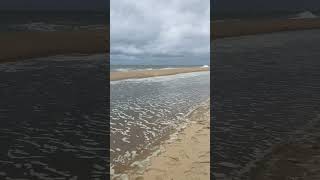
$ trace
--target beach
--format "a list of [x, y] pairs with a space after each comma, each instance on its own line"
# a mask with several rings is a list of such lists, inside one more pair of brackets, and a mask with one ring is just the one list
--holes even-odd
[[[111, 175], [112, 179], [125, 179], [130, 177], [130, 179], [167, 179], [169, 175], [173, 175], [172, 178], [179, 179], [186, 177], [198, 178], [209, 177], [209, 151], [210, 147], [209, 116], [209, 71], [204, 71], [181, 73], [174, 72], [174, 75], [165, 75], [154, 77], [127, 79], [119, 81], [111, 81], [111, 132], [110, 136], [111, 140]], [[163, 173], [159, 173], [160, 166], [174, 170]], [[200, 176], [196, 176], [194, 171], [200, 168], [205, 171]], [[179, 165], [179, 169], [172, 169], [170, 167]], [[177, 162], [170, 166], [170, 159]], [[151, 71], [162, 71], [160, 70], [148, 70]], [[192, 146], [196, 148], [188, 148]], [[167, 156], [171, 156], [168, 160]]]
[[130, 172], [128, 178], [132, 180], [201, 180], [210, 179], [210, 110], [209, 101], [207, 101], [190, 113], [187, 118], [189, 122], [184, 129], [171, 135], [171, 140], [167, 141], [162, 144], [159, 153], [149, 158], [148, 166], [143, 169], [133, 165], [136, 169]]
[[191, 67], [189, 68], [174, 68], [166, 69], [146, 70], [138, 70], [134, 71], [118, 72], [111, 72], [110, 75], [110, 80], [112, 81], [128, 79], [134, 79], [151, 77], [166, 76], [170, 75], [174, 75], [182, 73], [187, 73], [196, 72], [209, 71], [209, 68], [207, 67]]
[[0, 37], [1, 41], [0, 46], [0, 63], [4, 62], [19, 61], [29, 59], [29, 58], [44, 57], [59, 55], [69, 55], [90, 54], [107, 53], [109, 49], [108, 46], [108, 30], [90, 30], [86, 31], [66, 31], [44, 32], [0, 32]]
[[[238, 178], [257, 160], [258, 165], [246, 174], [254, 179], [277, 179], [301, 177], [316, 178], [320, 153], [317, 138], [312, 142], [301, 142], [279, 143], [294, 129], [298, 129], [305, 124], [304, 120], [313, 117], [318, 106], [319, 89], [316, 85], [320, 76], [318, 72], [319, 64], [314, 57], [318, 57], [317, 42], [319, 31], [309, 29], [320, 29], [320, 19], [315, 19], [294, 19], [230, 20], [211, 23], [212, 38], [218, 46], [213, 57], [224, 61], [213, 61], [215, 86], [220, 88], [215, 88], [216, 124], [212, 131], [216, 145], [214, 169], [216, 178]], [[5, 125], [2, 131], [3, 135], [19, 140], [16, 147], [6, 146], [3, 151], [6, 168], [2, 171], [13, 177], [25, 177], [24, 172], [15, 174], [8, 170], [13, 167], [17, 168], [27, 166], [15, 157], [31, 158], [35, 160], [32, 165], [39, 166], [38, 158], [31, 155], [38, 155], [39, 145], [45, 144], [41, 150], [43, 156], [50, 154], [50, 159], [40, 159], [41, 168], [38, 172], [46, 171], [48, 167], [53, 168], [47, 173], [51, 176], [57, 176], [55, 172], [64, 173], [66, 178], [80, 177], [89, 178], [103, 177], [100, 172], [105, 170], [106, 159], [100, 160], [96, 157], [103, 156], [106, 151], [104, 142], [106, 124], [104, 79], [107, 65], [104, 57], [87, 57], [79, 55], [109, 53], [108, 31], [6, 32], [0, 32], [0, 60], [3, 77], [3, 100], [0, 104], [4, 110], [2, 116], [22, 119], [24, 125], [23, 129], [14, 123]], [[110, 72], [111, 88], [111, 147], [111, 162], [116, 172], [125, 168], [126, 172], [113, 179], [153, 180], [197, 180], [210, 179], [210, 117], [208, 104], [202, 105], [185, 117], [190, 110], [209, 97], [209, 67], [185, 67], [160, 69]], [[29, 139], [35, 129], [33, 123], [47, 123], [53, 130], [38, 126], [49, 141]], [[77, 161], [79, 166], [57, 167], [55, 163], [56, 159], [62, 160], [67, 159], [73, 162]], [[69, 145], [69, 141], [64, 141], [65, 136], [74, 136], [79, 140], [78, 147]], [[260, 161], [264, 150], [275, 144], [271, 152]], [[16, 102], [21, 102], [21, 97], [26, 102], [31, 102], [30, 109]], [[37, 101], [33, 102], [40, 88], [43, 93]], [[78, 55], [59, 58], [49, 57], [54, 55]], [[22, 116], [15, 113], [17, 108], [27, 113]], [[66, 152], [55, 152], [55, 148], [66, 149]], [[58, 120], [54, 124], [42, 120]], [[32, 112], [42, 112], [37, 118]], [[80, 169], [88, 165], [91, 171]], [[19, 151], [22, 144], [29, 147]], [[248, 37], [239, 36], [263, 34], [263, 35]], [[301, 75], [311, 77], [306, 81]], [[58, 115], [49, 114], [54, 109]], [[270, 173], [279, 176], [269, 178]], [[32, 58], [50, 56], [36, 60]], [[6, 63], [27, 60], [26, 62]], [[18, 72], [13, 77], [11, 72]], [[24, 157], [27, 152], [31, 157]], [[50, 90], [49, 96], [44, 93]], [[75, 98], [80, 100], [74, 104]], [[89, 127], [89, 135], [85, 134]], [[298, 32], [297, 30], [311, 30]], [[79, 94], [74, 94], [75, 89]], [[187, 122], [186, 126], [180, 126]]]

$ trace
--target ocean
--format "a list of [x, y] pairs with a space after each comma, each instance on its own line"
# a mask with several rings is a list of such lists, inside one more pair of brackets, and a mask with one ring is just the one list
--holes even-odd
[[199, 66], [193, 65], [156, 65], [151, 64], [147, 65], [110, 65], [110, 71], [114, 72], [118, 71], [119, 72], [133, 71], [138, 70], [151, 70], [166, 69], [183, 68], [197, 67], [201, 67], [204, 65], [197, 65]]
[[73, 12], [61, 11], [0, 11], [0, 31], [44, 31], [48, 32], [55, 31], [66, 31], [89, 30], [94, 30], [105, 29], [109, 22], [106, 12], [95, 12], [77, 11]]
[[0, 179], [107, 179], [108, 161], [107, 155], [109, 151], [108, 146], [109, 139], [108, 130], [109, 125], [108, 102], [108, 82], [106, 78], [107, 61], [104, 55], [80, 56], [62, 56], [40, 58], [17, 62], [0, 64], [0, 119], [1, 123], [0, 130]]
[[216, 179], [248, 179], [250, 169], [269, 152], [273, 145], [285, 143], [297, 138], [297, 132], [302, 132], [310, 125], [320, 124], [315, 118], [319, 115], [320, 99], [320, 43], [320, 30], [306, 30], [305, 31], [285, 32], [228, 38], [216, 40], [212, 49], [212, 65], [213, 99], [213, 115], [211, 121], [212, 147], [213, 167], [212, 172]]
[[138, 79], [115, 81], [111, 81], [111, 94], [110, 98], [111, 104], [111, 157], [111, 165], [116, 174], [131, 163], [137, 161], [141, 161], [153, 152], [157, 150], [159, 144], [170, 137], [171, 134], [179, 129], [187, 121], [185, 117], [188, 113], [194, 109], [201, 103], [209, 99], [210, 95], [210, 79], [209, 72], [194, 72], [175, 75]]

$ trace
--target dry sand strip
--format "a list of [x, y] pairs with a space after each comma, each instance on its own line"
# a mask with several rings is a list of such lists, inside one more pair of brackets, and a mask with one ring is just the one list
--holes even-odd
[[186, 128], [179, 132], [175, 141], [169, 142], [163, 145], [164, 151], [157, 156], [151, 158], [150, 164], [142, 174], [131, 174], [129, 178], [131, 180], [210, 180], [210, 113], [209, 102], [208, 102], [198, 108], [189, 115], [190, 123]]
[[0, 63], [5, 62], [25, 60], [29, 58], [44, 57], [57, 55], [80, 54], [88, 54], [107, 53], [108, 49], [108, 32], [103, 30], [95, 31], [87, 31], [59, 32], [61, 31], [53, 32], [0, 32]]
[[205, 71], [209, 71], [209, 68], [203, 67], [192, 67], [190, 68], [182, 68], [168, 69], [150, 70], [133, 71], [121, 72], [111, 72], [110, 75], [110, 80], [112, 81], [128, 79], [135, 79], [160, 76], [174, 75], [182, 73], [198, 72]]
[[238, 36], [249, 35], [278, 32], [285, 31], [303, 30], [314, 29], [320, 29], [320, 18], [313, 19], [258, 19], [244, 20], [236, 21], [238, 20], [215, 21], [211, 22], [211, 40], [228, 37], [233, 37]]

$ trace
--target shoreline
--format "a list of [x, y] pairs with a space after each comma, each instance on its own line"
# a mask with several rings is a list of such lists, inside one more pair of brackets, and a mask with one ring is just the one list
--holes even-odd
[[132, 169], [126, 173], [113, 178], [113, 180], [123, 179], [134, 180], [151, 180], [184, 179], [210, 179], [210, 110], [209, 99], [197, 107], [186, 117], [188, 121], [186, 125], [176, 132], [170, 135], [170, 139], [164, 142], [160, 145], [159, 150], [155, 152], [143, 162], [144, 166], [141, 166], [141, 163], [135, 162], [131, 164]]
[[204, 71], [208, 71], [210, 70], [209, 68], [199, 67], [191, 67], [189, 68], [182, 68], [168, 69], [164, 69], [144, 70], [140, 70], [121, 72], [110, 72], [110, 81], [115, 81], [131, 79], [138, 79], [152, 77], [166, 76], [171, 75], [175, 75], [183, 73], [200, 72]]

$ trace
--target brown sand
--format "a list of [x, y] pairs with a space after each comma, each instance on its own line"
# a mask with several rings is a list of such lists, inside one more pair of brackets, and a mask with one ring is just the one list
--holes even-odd
[[264, 33], [268, 33], [284, 31], [303, 30], [312, 29], [316, 29], [320, 28], [320, 18], [316, 18], [314, 19], [259, 19], [243, 20], [239, 21], [235, 20], [227, 20], [222, 22], [216, 21], [211, 22], [211, 40], [228, 37], [247, 35], [251, 35]]
[[131, 174], [129, 179], [132, 180], [210, 180], [210, 114], [209, 101], [191, 113], [188, 117], [191, 121], [189, 125], [178, 134], [176, 140], [170, 143], [168, 142], [163, 145], [164, 152], [161, 153], [157, 156], [150, 159], [150, 164], [142, 174]]
[[23, 60], [30, 58], [51, 56], [55, 55], [66, 54], [87, 54], [106, 53], [108, 48], [107, 45], [109, 44], [107, 40], [108, 32], [100, 30], [101, 31], [87, 31], [65, 32], [1, 32], [0, 35], [1, 42], [0, 43], [0, 63], [3, 62]]
[[285, 143], [277, 145], [273, 148], [271, 153], [264, 158], [264, 159], [257, 163], [257, 167], [251, 170], [250, 179], [269, 180], [316, 180], [320, 179], [320, 140], [319, 123], [320, 117], [317, 117], [314, 122], [309, 124], [307, 129], [305, 129], [292, 137], [291, 139]]
[[313, 179], [315, 180], [320, 179], [320, 147], [319, 142], [315, 144], [311, 143], [290, 143], [282, 145], [275, 147], [271, 156], [266, 158], [266, 160], [259, 163], [257, 168], [252, 172], [250, 179], [269, 180], [303, 179]]
[[133, 71], [123, 72], [111, 72], [110, 75], [110, 79], [111, 81], [127, 79], [132, 79], [143, 78], [160, 76], [173, 75], [181, 73], [199, 72], [202, 71], [209, 71], [209, 68], [193, 67], [189, 68], [182, 68], [168, 69], [150, 70]]

